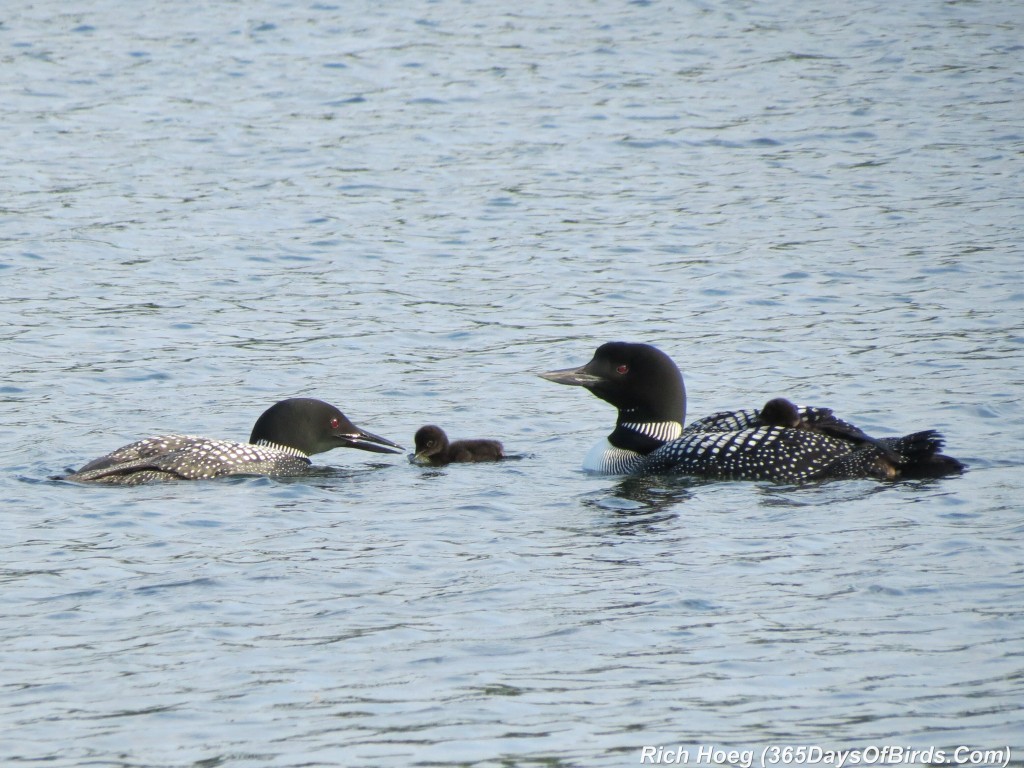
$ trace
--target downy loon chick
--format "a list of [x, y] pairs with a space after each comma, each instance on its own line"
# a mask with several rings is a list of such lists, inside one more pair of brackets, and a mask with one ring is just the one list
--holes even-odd
[[428, 425], [420, 428], [415, 435], [415, 454], [412, 458], [412, 462], [437, 466], [444, 466], [450, 463], [461, 462], [485, 462], [501, 460], [504, 456], [502, 443], [496, 440], [480, 439], [457, 440], [450, 443], [445, 431], [434, 425]]
[[831, 409], [799, 407], [781, 398], [767, 402], [764, 408], [721, 412], [691, 423], [684, 429], [686, 398], [682, 376], [672, 359], [651, 345], [611, 341], [599, 347], [591, 361], [582, 367], [541, 373], [541, 377], [557, 383], [583, 387], [618, 408], [616, 427], [610, 435], [591, 450], [584, 462], [584, 469], [613, 474], [682, 474], [711, 479], [767, 480], [788, 483], [834, 478], [867, 478], [884, 479], [937, 477], [962, 472], [963, 464], [941, 453], [944, 440], [934, 429], [896, 438], [871, 438], [856, 427], [833, 416]]
[[869, 444], [877, 446], [882, 450], [887, 450], [882, 442], [869, 436], [858, 427], [836, 417], [831, 409], [818, 407], [801, 407], [784, 398], [779, 397], [768, 401], [757, 413], [757, 422], [763, 426], [786, 427], [830, 436], [845, 440], [854, 444]]
[[349, 447], [378, 453], [401, 453], [401, 446], [356, 427], [338, 408], [319, 400], [308, 398], [293, 398], [278, 402], [260, 416], [253, 428], [248, 443], [177, 434], [169, 434], [147, 438], [123, 447], [90, 462], [64, 479], [78, 482], [117, 485], [136, 485], [160, 481], [206, 479], [234, 475], [292, 476], [304, 474], [312, 464], [309, 456], [341, 447]]

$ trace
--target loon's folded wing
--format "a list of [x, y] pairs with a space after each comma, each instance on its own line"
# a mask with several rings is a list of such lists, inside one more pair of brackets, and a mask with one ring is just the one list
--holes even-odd
[[781, 427], [759, 427], [745, 429], [713, 432], [687, 431], [678, 439], [666, 444], [646, 457], [638, 470], [647, 474], [685, 474], [711, 479], [771, 480], [779, 482], [800, 482], [815, 478], [835, 460], [851, 451], [850, 444], [827, 435]]
[[169, 453], [180, 449], [188, 444], [203, 439], [194, 435], [172, 434], [166, 434], [143, 439], [122, 447], [89, 462], [79, 469], [75, 474], [79, 475], [134, 462]]
[[[90, 463], [66, 479], [81, 482], [94, 482], [131, 485], [158, 480], [184, 479], [188, 480], [207, 479], [231, 475], [289, 474], [301, 472], [311, 464], [310, 459], [297, 451], [276, 447], [188, 436], [167, 436], [140, 441]], [[168, 441], [165, 437], [181, 438]]]

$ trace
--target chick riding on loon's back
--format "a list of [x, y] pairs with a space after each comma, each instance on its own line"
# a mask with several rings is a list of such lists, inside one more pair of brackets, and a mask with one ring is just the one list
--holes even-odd
[[159, 481], [207, 479], [231, 475], [254, 475], [287, 476], [304, 474], [311, 465], [310, 455], [344, 447], [382, 453], [401, 453], [401, 446], [356, 427], [338, 408], [319, 400], [308, 398], [293, 398], [278, 402], [261, 415], [254, 426], [248, 443], [177, 434], [154, 436], [125, 446], [90, 462], [64, 479], [77, 482], [117, 485], [136, 485]]
[[683, 474], [712, 479], [769, 480], [790, 483], [831, 478], [869, 478], [884, 479], [937, 477], [962, 472], [962, 463], [941, 453], [943, 438], [933, 429], [901, 437], [875, 439], [833, 415], [831, 409], [799, 407], [781, 397], [768, 401], [763, 408], [717, 413], [684, 426], [686, 398], [682, 376], [674, 362], [663, 352], [647, 344], [611, 342], [599, 346], [592, 360], [582, 367], [541, 373], [544, 379], [567, 385], [582, 386], [619, 409], [615, 430], [591, 450], [584, 462], [585, 469], [614, 474]]

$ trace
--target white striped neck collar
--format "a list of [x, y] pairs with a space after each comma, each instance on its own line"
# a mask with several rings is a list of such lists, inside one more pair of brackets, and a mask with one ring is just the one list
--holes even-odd
[[288, 454], [288, 455], [306, 459], [309, 459], [309, 455], [299, 449], [289, 446], [278, 444], [265, 439], [256, 441], [255, 445]]
[[682, 434], [682, 425], [678, 422], [673, 421], [659, 422], [641, 422], [619, 421], [615, 429], [608, 438], [608, 442], [614, 447], [645, 455], [655, 450], [667, 442], [674, 440]]

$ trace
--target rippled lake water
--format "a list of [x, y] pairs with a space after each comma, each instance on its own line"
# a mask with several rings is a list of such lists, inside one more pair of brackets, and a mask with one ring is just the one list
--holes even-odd
[[[1010, 749], [1010, 763], [1024, 761], [1024, 553], [1024, 412], [1022, 7], [1017, 1], [872, 3], [636, 2], [532, 3], [95, 2], [76, 12], [66, 3], [13, 1], [0, 13], [0, 342], [6, 371], [0, 386], [2, 534], [0, 761], [9, 766], [640, 766], [644, 747], [751, 749], [792, 746]], [[672, 355], [686, 375], [691, 418], [780, 396], [829, 407], [875, 434], [938, 428], [970, 471], [959, 479], [886, 485], [856, 481], [805, 487], [594, 477], [579, 470], [583, 455], [615, 419], [606, 403], [537, 378], [536, 372], [585, 362], [601, 341], [649, 341]], [[334, 401], [360, 426], [409, 446], [417, 426], [437, 421], [456, 437], [500, 437], [518, 461], [427, 470], [395, 458], [340, 450], [318, 457], [330, 469], [301, 480], [254, 478], [130, 489], [80, 487], [50, 479], [136, 437], [177, 430], [242, 440], [267, 404], [297, 394]]]

